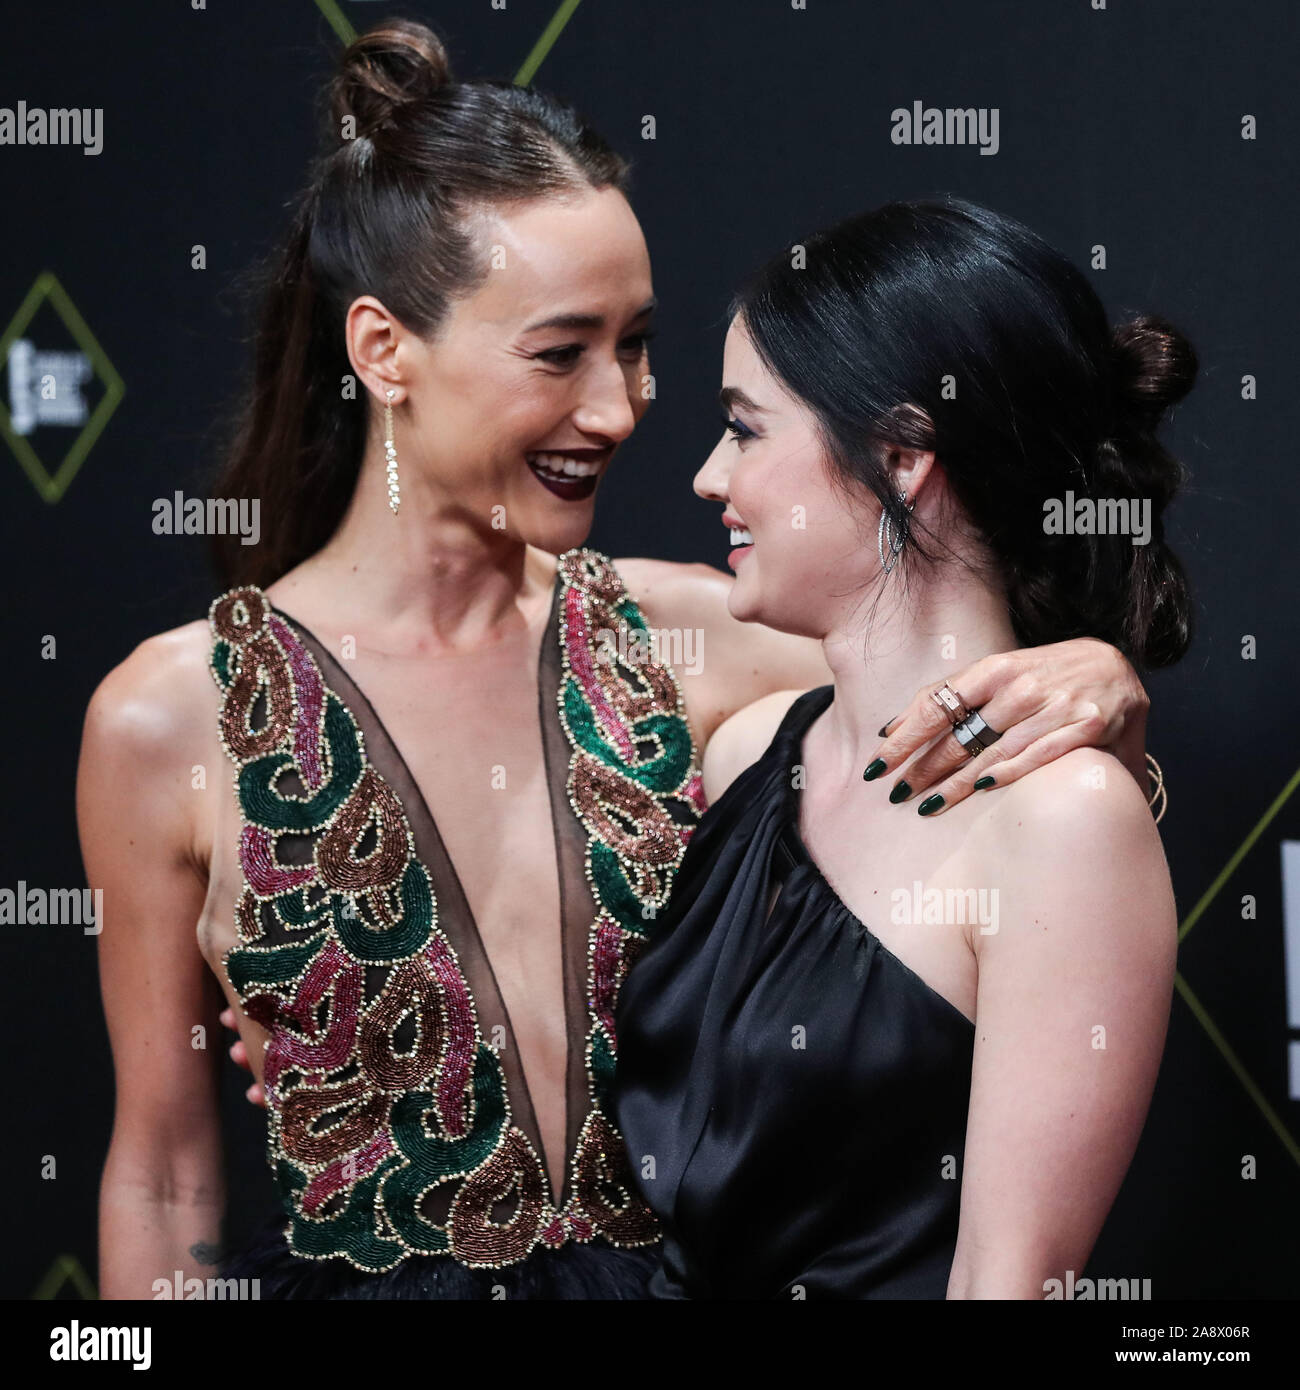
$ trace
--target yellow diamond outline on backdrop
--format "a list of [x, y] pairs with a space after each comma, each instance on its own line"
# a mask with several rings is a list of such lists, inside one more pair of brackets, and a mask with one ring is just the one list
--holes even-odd
[[0, 339], [0, 371], [6, 367], [12, 346], [27, 327], [43, 303], [48, 301], [88, 359], [105, 388], [105, 393], [53, 475], [46, 468], [28, 441], [14, 430], [10, 413], [0, 398], [0, 430], [39, 495], [50, 504], [57, 503], [66, 491], [124, 394], [124, 383], [54, 274], [45, 270], [39, 275]]
[[[561, 0], [561, 2], [513, 80], [514, 85], [527, 87], [582, 0]], [[350, 44], [357, 38], [357, 32], [338, 4], [336, 0], [315, 0], [317, 8], [343, 43]]]
[[97, 1300], [99, 1296], [94, 1284], [87, 1275], [78, 1258], [71, 1254], [64, 1254], [56, 1257], [31, 1296], [33, 1300], [54, 1300], [66, 1285], [72, 1285], [81, 1295], [83, 1301]]

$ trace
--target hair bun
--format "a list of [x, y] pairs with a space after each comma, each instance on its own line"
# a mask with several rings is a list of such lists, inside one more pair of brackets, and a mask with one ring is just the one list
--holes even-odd
[[1199, 363], [1192, 345], [1182, 332], [1165, 320], [1151, 315], [1142, 315], [1113, 329], [1111, 346], [1118, 414], [1145, 430], [1154, 430], [1167, 410], [1189, 393], [1195, 381]]
[[331, 90], [331, 103], [336, 129], [349, 114], [357, 120], [356, 136], [368, 134], [386, 122], [401, 108], [424, 101], [452, 82], [450, 63], [443, 42], [426, 26], [412, 21], [397, 19], [382, 23], [355, 39], [344, 51]]

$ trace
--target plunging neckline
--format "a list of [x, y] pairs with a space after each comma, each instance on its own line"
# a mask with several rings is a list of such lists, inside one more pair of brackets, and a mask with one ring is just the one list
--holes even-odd
[[[500, 1005], [507, 1032], [519, 1050], [519, 1077], [538, 1142], [537, 1158], [545, 1180], [547, 1201], [558, 1211], [564, 1211], [571, 1197], [571, 1172], [575, 1153], [570, 1151], [570, 1071], [574, 1060], [568, 995], [562, 968], [561, 1009], [564, 1018], [563, 1119], [563, 1174], [558, 1197], [536, 1107], [529, 1086], [522, 1048], [490, 955], [465, 889], [428, 801], [407, 760], [375, 706], [358, 682], [343, 668], [330, 649], [308, 626], [280, 608], [267, 597], [271, 611], [303, 636], [329, 661], [335, 676], [340, 674], [368, 709], [411, 788], [448, 872], [449, 886], [464, 905], [467, 930], [478, 949]], [[563, 577], [557, 564], [546, 622], [543, 627], [535, 665], [538, 719], [561, 918], [559, 937], [562, 962], [565, 954], [564, 867], [561, 861], [561, 835], [556, 822], [551, 788], [558, 771], [553, 765], [545, 722], [548, 713], [554, 716], [554, 703], [543, 700], [548, 643], [558, 640], [557, 623]], [[475, 1022], [481, 1028], [480, 1001], [475, 998]], [[338, 683], [333, 677], [326, 684], [334, 690]]]

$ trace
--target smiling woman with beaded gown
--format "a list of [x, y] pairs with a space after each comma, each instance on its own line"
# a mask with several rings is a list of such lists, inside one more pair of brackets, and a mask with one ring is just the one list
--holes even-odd
[[[599, 635], [643, 625], [612, 564], [592, 550], [562, 555], [540, 644], [537, 711], [560, 887], [564, 1038], [565, 1167], [550, 1173], [508, 1009], [444, 842], [410, 769], [369, 701], [324, 644], [250, 585], [230, 592], [212, 605], [213, 673], [222, 692], [222, 740], [237, 769], [242, 826], [218, 842], [240, 846], [241, 873], [212, 874], [209, 899], [224, 904], [236, 890], [239, 942], [224, 953], [225, 968], [249, 1015], [273, 1032], [262, 1066], [280, 1182], [292, 1214], [290, 1245], [296, 1255], [345, 1258], [359, 1269], [380, 1273], [413, 1251], [454, 1256], [428, 1265], [424, 1276], [436, 1289], [464, 1267], [492, 1272], [458, 1282], [485, 1288], [529, 1252], [602, 1237], [603, 1261], [586, 1260], [587, 1286], [575, 1274], [571, 1295], [601, 1296], [639, 1267], [632, 1253], [657, 1238], [654, 1220], [627, 1180], [621, 1140], [607, 1120], [615, 986], [648, 924], [643, 906], [665, 904], [667, 882], [703, 806], [692, 742], [671, 668], [643, 664], [644, 694], [630, 695]], [[628, 752], [652, 729], [656, 756], [631, 763]], [[296, 1273], [301, 1292], [330, 1277], [309, 1267]], [[247, 1256], [229, 1273], [267, 1269]], [[432, 1110], [439, 1131], [431, 1135], [423, 1118]]]
[[[267, 290], [246, 417], [218, 496], [262, 500], [262, 542], [220, 552], [226, 589], [201, 620], [148, 639], [101, 683], [86, 715], [77, 809], [86, 868], [114, 923], [100, 938], [102, 987], [117, 1076], [116, 1114], [99, 1203], [104, 1297], [147, 1296], [154, 1279], [203, 1274], [225, 1213], [215, 1050], [198, 1044], [229, 1005], [267, 1107], [267, 1154], [281, 1205], [267, 1234], [223, 1260], [223, 1274], [260, 1278], [262, 1298], [641, 1297], [660, 1228], [633, 1183], [608, 1098], [618, 1045], [612, 1018], [621, 979], [668, 903], [674, 876], [704, 807], [698, 761], [719, 723], [772, 691], [819, 684], [827, 670], [815, 643], [730, 617], [730, 580], [707, 566], [608, 557], [586, 547], [599, 479], [642, 415], [653, 293], [643, 237], [625, 196], [625, 164], [564, 104], [514, 84], [452, 81], [440, 42], [423, 26], [394, 20], [347, 48], [334, 87], [334, 122]], [[1130, 665], [1110, 645], [1080, 640], [973, 664], [952, 674], [972, 698], [1006, 693], [1005, 739], [1031, 765], [1057, 755], [1044, 733], [1118, 747], [1139, 772], [1146, 701]], [[661, 629], [697, 632], [709, 651], [700, 672], [680, 671], [637, 640]], [[896, 748], [922, 751], [938, 731], [922, 692], [894, 724]], [[941, 749], [918, 780], [968, 794], [960, 757]]]

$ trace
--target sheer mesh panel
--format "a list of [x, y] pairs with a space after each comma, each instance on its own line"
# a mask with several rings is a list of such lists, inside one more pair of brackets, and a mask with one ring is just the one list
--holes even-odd
[[[416, 855], [430, 874], [437, 908], [437, 925], [456, 954], [474, 1001], [477, 1017], [485, 1042], [498, 1019], [507, 1031], [506, 1045], [500, 1053], [513, 1121], [533, 1146], [545, 1172], [546, 1158], [511, 1021], [462, 886], [431, 813], [407, 765], [371, 703], [328, 649], [302, 624], [276, 609], [279, 616], [293, 627], [318, 664], [325, 683], [348, 706], [364, 736], [367, 759], [400, 800], [414, 838]], [[567, 1046], [566, 1081], [566, 1170], [561, 1188], [561, 1204], [569, 1193], [569, 1167], [589, 1104], [585, 1064], [588, 935], [596, 909], [584, 871], [587, 834], [568, 803], [567, 782], [570, 749], [556, 709], [562, 666], [559, 644], [560, 584], [557, 579], [538, 660], [538, 711], [555, 837], [561, 906]], [[430, 1193], [422, 1215], [443, 1225], [454, 1189], [442, 1184]], [[391, 966], [367, 966], [364, 997], [368, 1005], [385, 986]], [[493, 1206], [492, 1220], [505, 1223], [515, 1208], [509, 1196]], [[400, 1046], [401, 1029], [394, 1036]]]

